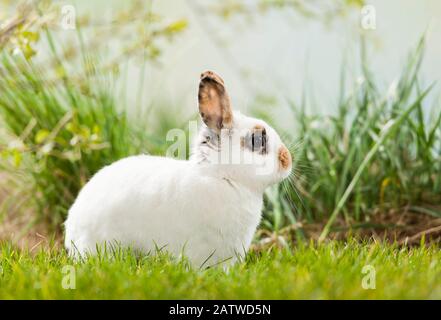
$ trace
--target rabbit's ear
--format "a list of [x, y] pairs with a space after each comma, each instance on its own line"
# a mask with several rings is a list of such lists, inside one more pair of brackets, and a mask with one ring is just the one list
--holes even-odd
[[208, 127], [218, 132], [223, 128], [231, 128], [232, 124], [233, 116], [229, 97], [226, 91], [223, 80], [218, 75], [211, 71], [207, 71], [203, 73], [202, 72], [200, 81], [198, 98], [199, 102], [199, 111], [202, 119]]

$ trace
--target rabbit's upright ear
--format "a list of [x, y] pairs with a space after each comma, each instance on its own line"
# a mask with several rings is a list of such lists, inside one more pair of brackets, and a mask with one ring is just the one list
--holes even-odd
[[207, 71], [203, 73], [202, 72], [200, 81], [198, 98], [199, 102], [199, 111], [202, 119], [207, 126], [217, 132], [224, 128], [232, 128], [233, 116], [230, 100], [225, 88], [223, 80], [218, 75], [211, 71]]

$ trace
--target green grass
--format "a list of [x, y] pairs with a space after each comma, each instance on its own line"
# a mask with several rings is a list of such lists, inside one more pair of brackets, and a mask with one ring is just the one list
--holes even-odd
[[[0, 172], [2, 188], [5, 184], [11, 197], [5, 201], [0, 198], [0, 221], [20, 204], [20, 210], [30, 212], [34, 218], [30, 225], [43, 222], [52, 230], [59, 230], [68, 210], [82, 187], [99, 169], [121, 158], [140, 153], [164, 154], [167, 147], [165, 132], [172, 127], [176, 128], [188, 119], [179, 119], [178, 114], [158, 104], [153, 112], [149, 113], [142, 109], [144, 93], [150, 90], [144, 86], [145, 67], [147, 63], [153, 63], [160, 52], [159, 43], [165, 39], [170, 41], [187, 27], [186, 19], [163, 21], [159, 15], [152, 16], [151, 7], [137, 2], [118, 10], [118, 16], [113, 19], [112, 28], [106, 28], [108, 35], [92, 36], [95, 31], [87, 28], [87, 22], [78, 23], [76, 31], [68, 37], [47, 27], [49, 12], [59, 11], [56, 1], [37, 1], [27, 6], [18, 6], [16, 14], [22, 19], [16, 28], [0, 30], [0, 37], [5, 42], [0, 44]], [[134, 88], [133, 79], [127, 79], [129, 64], [142, 56], [142, 64], [136, 84], [137, 92], [136, 102], [129, 100], [129, 86]], [[109, 38], [119, 37], [122, 48], [117, 57], [107, 54]], [[120, 34], [124, 28], [125, 32], [133, 28], [142, 34], [132, 38]], [[24, 44], [19, 48], [23, 54], [13, 54], [14, 43]], [[42, 49], [38, 53], [33, 47], [39, 40]], [[40, 24], [31, 19], [46, 21]], [[154, 122], [148, 117], [157, 117]], [[158, 115], [160, 109], [167, 110]], [[122, 79], [117, 84], [116, 78]]]
[[[419, 73], [424, 51], [424, 37], [409, 57], [397, 82], [388, 88], [381, 87], [370, 68], [362, 45], [362, 64], [360, 68], [360, 80], [348, 91], [345, 68], [342, 69], [340, 96], [333, 115], [313, 114], [307, 110], [328, 110], [315, 104], [304, 96], [301, 103], [291, 103], [293, 128], [278, 128], [288, 142], [300, 141], [290, 145], [295, 161], [294, 167], [295, 175], [272, 192], [266, 207], [266, 226], [276, 230], [294, 221], [313, 222], [322, 221], [329, 222], [322, 235], [326, 236], [332, 223], [337, 218], [347, 225], [364, 223], [372, 219], [373, 215], [391, 210], [398, 212], [410, 211], [441, 217], [441, 112], [439, 99], [433, 98], [431, 106], [427, 101], [428, 96], [434, 97], [434, 86], [422, 83]], [[276, 127], [278, 123], [269, 119]]]
[[115, 95], [110, 93], [115, 91], [112, 80], [105, 76], [85, 79], [79, 84], [67, 79], [54, 83], [49, 82], [50, 74], [31, 62], [3, 54], [0, 60], [0, 64], [3, 68], [0, 72], [0, 113], [8, 136], [2, 137], [0, 145], [0, 169], [12, 175], [10, 183], [24, 197], [32, 195], [27, 204], [31, 207], [37, 220], [42, 220], [52, 227], [57, 227], [65, 218], [68, 210], [81, 188], [100, 168], [126, 156], [161, 149], [158, 141], [163, 144], [160, 139], [146, 141], [149, 137], [145, 128], [128, 119], [127, 110], [119, 106]]
[[[17, 251], [4, 243], [0, 248], [0, 264], [2, 272], [0, 276], [0, 299], [209, 299], [441, 299], [441, 252], [437, 246], [426, 247], [402, 248], [395, 245], [376, 243], [358, 243], [352, 240], [346, 243], [334, 242], [319, 245], [307, 244], [300, 244], [291, 249], [278, 249], [268, 252], [250, 254], [245, 261], [234, 266], [227, 272], [219, 268], [200, 270], [190, 268], [184, 260], [177, 261], [163, 254], [156, 256], [137, 257], [128, 251], [117, 252], [112, 259], [94, 257], [80, 263], [75, 263], [68, 259], [64, 251], [44, 249], [31, 254], [27, 251]], [[365, 275], [362, 269], [367, 265], [372, 266], [376, 271], [375, 289], [363, 289], [362, 282]], [[65, 275], [65, 266], [73, 266], [75, 270], [75, 290], [63, 289], [62, 285]]]

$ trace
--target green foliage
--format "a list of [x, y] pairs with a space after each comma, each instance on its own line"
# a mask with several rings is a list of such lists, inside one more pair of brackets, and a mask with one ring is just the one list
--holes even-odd
[[256, 13], [260, 14], [269, 12], [271, 10], [291, 10], [301, 16], [307, 18], [320, 20], [329, 23], [336, 18], [347, 14], [351, 10], [355, 8], [359, 8], [366, 2], [363, 0], [334, 0], [325, 2], [314, 0], [260, 0], [251, 2], [242, 0], [230, 0], [220, 2], [212, 6], [212, 10], [225, 19], [228, 19], [236, 15], [244, 15], [251, 17]]
[[383, 95], [377, 87], [371, 73], [367, 68], [367, 63], [363, 60], [363, 79], [356, 86], [353, 92], [347, 95], [342, 80], [342, 93], [336, 116], [308, 115], [304, 105], [291, 104], [295, 123], [293, 131], [287, 130], [285, 135], [289, 141], [302, 140], [291, 148], [295, 161], [295, 174], [277, 189], [278, 196], [268, 202], [266, 223], [271, 226], [275, 225], [274, 208], [283, 204], [286, 210], [279, 210], [278, 225], [291, 224], [293, 219], [311, 222], [327, 219], [332, 215], [332, 220], [342, 212], [347, 224], [369, 220], [373, 214], [391, 209], [428, 213], [440, 218], [441, 188], [441, 114], [438, 100], [431, 113], [427, 105], [423, 103], [430, 89], [421, 89], [418, 79], [418, 73], [421, 63], [424, 45], [422, 40], [415, 51], [410, 57], [398, 82], [392, 85], [388, 92]]
[[[108, 71], [117, 71], [121, 64], [129, 59], [148, 60], [152, 62], [160, 59], [164, 42], [172, 40], [186, 30], [189, 22], [184, 18], [168, 21], [152, 11], [152, 1], [133, 0], [126, 3], [121, 7], [108, 19], [98, 16], [92, 18], [86, 14], [77, 15], [75, 10], [74, 30], [64, 30], [63, 3], [52, 0], [21, 1], [17, 4], [8, 3], [10, 1], [0, 0], [0, 20], [6, 20], [0, 29], [0, 50], [16, 55], [21, 55], [28, 60], [36, 57], [40, 53], [39, 58], [47, 52], [36, 50], [37, 45], [45, 48], [44, 36], [50, 29], [52, 33], [49, 45], [59, 44], [59, 55], [55, 61], [47, 61], [45, 68], [52, 69], [59, 78], [65, 77], [67, 71], [60, 67], [59, 60], [65, 63], [78, 62], [87, 63], [86, 54], [108, 52], [109, 45], [114, 43], [119, 46], [119, 55], [108, 55], [103, 59], [90, 64], [88, 73]], [[75, 67], [69, 71], [71, 80], [83, 74], [74, 74]], [[4, 7], [6, 13], [13, 5], [15, 10], [6, 16], [2, 16]], [[82, 40], [79, 46], [75, 39], [78, 34]], [[87, 30], [87, 35], [83, 34], [81, 30]], [[47, 54], [43, 59], [48, 59]]]
[[[103, 256], [93, 257], [81, 262], [73, 262], [63, 250], [43, 249], [18, 251], [6, 244], [0, 244], [0, 299], [7, 299], [441, 299], [441, 251], [437, 246], [407, 248], [375, 242], [358, 243], [352, 240], [346, 243], [334, 242], [320, 245], [301, 243], [294, 249], [286, 249], [260, 253], [250, 253], [244, 262], [236, 264], [227, 273], [220, 267], [201, 270], [190, 267], [185, 259], [174, 259], [163, 253], [153, 256], [136, 256], [132, 250], [115, 250], [111, 260]], [[367, 276], [365, 266], [370, 266], [370, 270], [375, 270], [375, 289], [363, 289], [363, 278]], [[75, 290], [62, 288], [63, 277], [71, 275], [73, 269], [75, 273]]]
[[[31, 5], [27, 3], [22, 3], [18, 5], [18, 9], [14, 16], [6, 18], [1, 16], [2, 15], [3, 3], [0, 3], [0, 20], [4, 19], [6, 20], [0, 29], [0, 49], [16, 54], [20, 53], [27, 59], [31, 59], [36, 53], [35, 47], [40, 39], [39, 29], [41, 28], [42, 24], [36, 17], [36, 12], [33, 10]], [[12, 4], [6, 3], [7, 6]]]
[[2, 67], [0, 81], [0, 112], [9, 135], [9, 142], [0, 149], [2, 157], [2, 167], [12, 172], [21, 173], [23, 191], [33, 193], [36, 206], [35, 211], [38, 218], [43, 218], [55, 226], [61, 223], [79, 190], [97, 170], [125, 156], [142, 152], [141, 143], [145, 135], [142, 130], [137, 130], [133, 123], [129, 124], [126, 113], [117, 109], [115, 98], [111, 95], [112, 89], [108, 81], [96, 79], [91, 83], [83, 82], [81, 87], [72, 84], [67, 80], [61, 83], [54, 84], [47, 81], [47, 74], [30, 62], [25, 61], [18, 57], [3, 55], [1, 62]]
[[[0, 123], [2, 131], [0, 135], [0, 171], [2, 179], [8, 178], [10, 189], [18, 188], [10, 192], [16, 197], [18, 191], [27, 204], [37, 220], [45, 220], [51, 227], [60, 228], [68, 209], [81, 188], [97, 170], [123, 157], [146, 152], [164, 154], [166, 149], [165, 136], [156, 134], [168, 129], [167, 124], [178, 123], [164, 111], [162, 120], [155, 121], [155, 127], [148, 130], [145, 123], [138, 125], [137, 121], [128, 119], [126, 91], [122, 93], [123, 99], [118, 98], [115, 78], [118, 74], [123, 60], [126, 65], [133, 59], [142, 59], [138, 92], [145, 91], [143, 80], [145, 63], [157, 61], [161, 54], [161, 42], [169, 41], [187, 28], [187, 19], [180, 19], [166, 22], [141, 1], [131, 1], [130, 5], [123, 8], [109, 21], [90, 20], [87, 16], [76, 16], [76, 32], [64, 33], [65, 38], [59, 39], [55, 30], [59, 26], [62, 11], [58, 3], [48, 0], [20, 4], [0, 32], [0, 48], [2, 52], [0, 59]], [[117, 39], [121, 54], [114, 56], [104, 54], [108, 49], [109, 39]], [[35, 43], [39, 42], [45, 48], [43, 61], [36, 59]], [[95, 26], [87, 35], [83, 36], [83, 28]], [[137, 103], [142, 105], [142, 95], [139, 95]], [[109, 26], [103, 29], [93, 24]], [[2, 208], [2, 212], [8, 213], [8, 208]]]

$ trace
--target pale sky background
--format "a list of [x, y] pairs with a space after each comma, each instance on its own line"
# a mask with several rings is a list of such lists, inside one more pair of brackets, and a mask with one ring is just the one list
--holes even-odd
[[[282, 103], [286, 97], [299, 101], [305, 86], [313, 93], [319, 107], [318, 112], [331, 112], [335, 107], [339, 91], [339, 81], [342, 62], [346, 59], [349, 72], [355, 79], [358, 75], [360, 11], [354, 10], [349, 17], [337, 20], [329, 27], [319, 21], [308, 20], [286, 11], [280, 10], [262, 16], [251, 24], [236, 19], [231, 23], [226, 23], [212, 17], [196, 17], [188, 4], [190, 0], [182, 1], [161, 0], [155, 2], [153, 8], [161, 14], [174, 18], [189, 17], [190, 26], [185, 35], [172, 44], [163, 59], [163, 68], [159, 70], [154, 68], [149, 70], [148, 82], [158, 94], [168, 96], [176, 105], [181, 103], [188, 108], [195, 108], [198, 75], [202, 70], [213, 69], [223, 76], [228, 86], [235, 106], [245, 111], [256, 93], [277, 97]], [[422, 34], [427, 30], [427, 43], [425, 59], [422, 69], [422, 78], [425, 84], [441, 79], [441, 0], [378, 0], [367, 3], [375, 6], [377, 29], [368, 32], [370, 65], [378, 82], [387, 88], [392, 81], [398, 77], [408, 54], [416, 45]], [[219, 51], [207, 32], [201, 28], [206, 20], [211, 18], [218, 34], [225, 41], [227, 53]], [[435, 88], [439, 92], [440, 84]]]
[[[287, 98], [299, 102], [305, 87], [314, 97], [319, 108], [313, 112], [333, 113], [339, 92], [339, 81], [342, 63], [346, 61], [346, 67], [352, 79], [347, 80], [352, 83], [358, 76], [360, 11], [356, 8], [346, 18], [338, 18], [329, 26], [320, 21], [305, 19], [288, 10], [276, 10], [260, 16], [251, 23], [239, 17], [227, 22], [212, 15], [196, 16], [191, 3], [216, 3], [216, 0], [155, 0], [153, 4], [153, 11], [165, 17], [167, 22], [186, 17], [190, 23], [188, 29], [169, 45], [165, 46], [160, 66], [149, 66], [146, 73], [145, 86], [147, 99], [164, 99], [170, 104], [192, 112], [196, 110], [198, 79], [200, 72], [209, 69], [217, 71], [225, 80], [235, 107], [245, 112], [257, 94], [276, 98], [282, 106], [276, 110], [283, 119], [283, 107]], [[368, 30], [369, 64], [378, 82], [386, 88], [397, 78], [409, 52], [415, 47], [421, 35], [427, 30], [426, 53], [422, 69], [422, 78], [425, 85], [441, 78], [441, 0], [374, 0], [367, 3], [376, 8], [376, 30]], [[98, 1], [75, 0], [80, 15], [88, 11], [92, 17], [104, 17], [110, 13], [115, 13], [123, 1]], [[139, 66], [134, 64], [130, 70], [130, 84], [133, 90], [131, 94], [133, 100], [137, 86]], [[221, 51], [205, 27], [207, 19], [216, 36], [225, 44]], [[434, 90], [439, 93], [440, 84]]]

